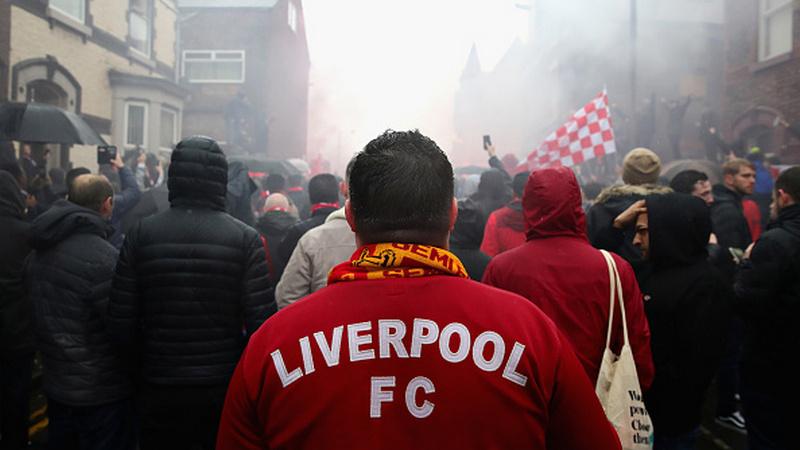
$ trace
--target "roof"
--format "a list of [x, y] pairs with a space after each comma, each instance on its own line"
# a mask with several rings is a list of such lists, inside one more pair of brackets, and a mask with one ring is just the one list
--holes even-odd
[[178, 0], [178, 6], [186, 8], [272, 8], [279, 0]]

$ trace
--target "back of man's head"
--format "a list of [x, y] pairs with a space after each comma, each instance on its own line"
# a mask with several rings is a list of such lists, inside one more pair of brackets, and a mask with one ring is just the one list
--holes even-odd
[[169, 201], [173, 205], [200, 206], [210, 207], [224, 211], [226, 207], [226, 199], [228, 176], [228, 166], [226, 157], [215, 140], [204, 136], [193, 136], [178, 143], [172, 153], [168, 174]]
[[782, 172], [777, 179], [775, 183], [775, 191], [782, 191], [789, 195], [795, 203], [800, 202], [800, 166], [794, 166]]
[[263, 186], [265, 190], [271, 193], [275, 193], [282, 192], [286, 189], [286, 179], [283, 175], [275, 173], [271, 173], [265, 178]]
[[88, 168], [82, 167], [79, 167], [68, 170], [66, 174], [65, 179], [65, 183], [68, 189], [76, 178], [79, 176], [87, 174], [91, 174], [91, 172]]
[[525, 187], [531, 172], [525, 171], [519, 173], [515, 175], [512, 181], [512, 188], [515, 196], [521, 199], [524, 193]]
[[308, 190], [310, 202], [313, 204], [322, 203], [334, 203], [338, 202], [339, 184], [335, 176], [331, 174], [320, 174], [311, 178], [309, 182]]
[[674, 176], [669, 186], [676, 192], [691, 195], [695, 188], [696, 183], [702, 181], [708, 181], [708, 176], [703, 172], [691, 169], [688, 169], [680, 172]]
[[73, 203], [96, 212], [101, 213], [107, 199], [113, 197], [114, 193], [112, 185], [106, 177], [101, 175], [85, 174], [79, 176], [73, 180], [68, 189], [68, 200]]
[[440, 244], [446, 238], [449, 231], [454, 188], [452, 167], [443, 151], [431, 139], [416, 131], [399, 132], [388, 130], [366, 145], [364, 149], [355, 156], [349, 178], [350, 206], [355, 231], [363, 244], [382, 242], [399, 242], [429, 244]]

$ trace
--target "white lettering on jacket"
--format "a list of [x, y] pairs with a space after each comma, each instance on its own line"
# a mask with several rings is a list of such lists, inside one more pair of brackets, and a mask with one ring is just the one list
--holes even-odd
[[[376, 327], [369, 321], [337, 326], [330, 330], [330, 340], [322, 330], [312, 333], [316, 346], [312, 346], [310, 336], [303, 336], [298, 341], [299, 352], [295, 353], [296, 357], [288, 359], [294, 369], [287, 369], [285, 354], [279, 348], [270, 353], [282, 386], [286, 387], [302, 377], [319, 371], [313, 358], [321, 358], [329, 369], [341, 363], [342, 341], [346, 327], [347, 350], [349, 363], [359, 363], [370, 360], [396, 358], [400, 359], [422, 358], [423, 347], [431, 346], [445, 362], [456, 364], [469, 360], [483, 372], [497, 372], [502, 368], [502, 378], [520, 386], [526, 386], [529, 378], [518, 371], [526, 346], [516, 341], [508, 341], [495, 331], [484, 331], [473, 339], [469, 329], [463, 324], [456, 322], [450, 323], [441, 328], [434, 320], [416, 318], [410, 323], [395, 319], [382, 319], [377, 321]], [[424, 401], [421, 405], [414, 403], [413, 397], [420, 388], [427, 394], [433, 392], [433, 384], [428, 385], [422, 380], [415, 379], [406, 392], [407, 407], [412, 414], [429, 415], [433, 407], [432, 403]], [[371, 404], [371, 411], [380, 414], [380, 404], [393, 400], [383, 397], [392, 394], [386, 389], [395, 387], [388, 384], [388, 377], [379, 377], [371, 391], [377, 404]], [[506, 353], [507, 341], [512, 349]], [[378, 335], [373, 340], [373, 333]]]

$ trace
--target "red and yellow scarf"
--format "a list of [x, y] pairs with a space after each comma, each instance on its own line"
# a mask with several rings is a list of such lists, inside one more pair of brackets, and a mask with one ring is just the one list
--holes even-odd
[[384, 279], [391, 278], [407, 278], [437, 275], [448, 275], [468, 278], [467, 272], [458, 258], [453, 254], [441, 248], [417, 244], [391, 243], [380, 243], [367, 245], [357, 249], [349, 261], [339, 264], [332, 269], [328, 277], [328, 284], [344, 281]]

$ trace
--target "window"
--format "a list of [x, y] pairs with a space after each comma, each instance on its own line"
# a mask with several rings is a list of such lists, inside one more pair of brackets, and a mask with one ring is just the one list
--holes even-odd
[[163, 108], [161, 109], [160, 132], [160, 141], [159, 145], [161, 149], [167, 150], [171, 150], [177, 141], [177, 112], [174, 110]]
[[132, 48], [148, 57], [150, 56], [151, 40], [150, 7], [150, 0], [131, 0], [130, 4], [129, 19], [129, 33]]
[[759, 61], [763, 61], [788, 52], [792, 50], [793, 0], [760, 0], [759, 41]]
[[184, 51], [183, 56], [183, 73], [189, 82], [198, 83], [243, 83], [245, 79], [245, 51], [194, 51]]
[[54, 9], [73, 18], [80, 23], [85, 23], [85, 6], [86, 0], [49, 0], [49, 6]]
[[295, 32], [297, 31], [297, 22], [298, 16], [296, 6], [291, 0], [288, 4], [288, 24], [292, 31]]
[[139, 146], [144, 147], [147, 140], [147, 120], [148, 104], [137, 102], [127, 102], [125, 109], [125, 143], [126, 147], [134, 147]]

